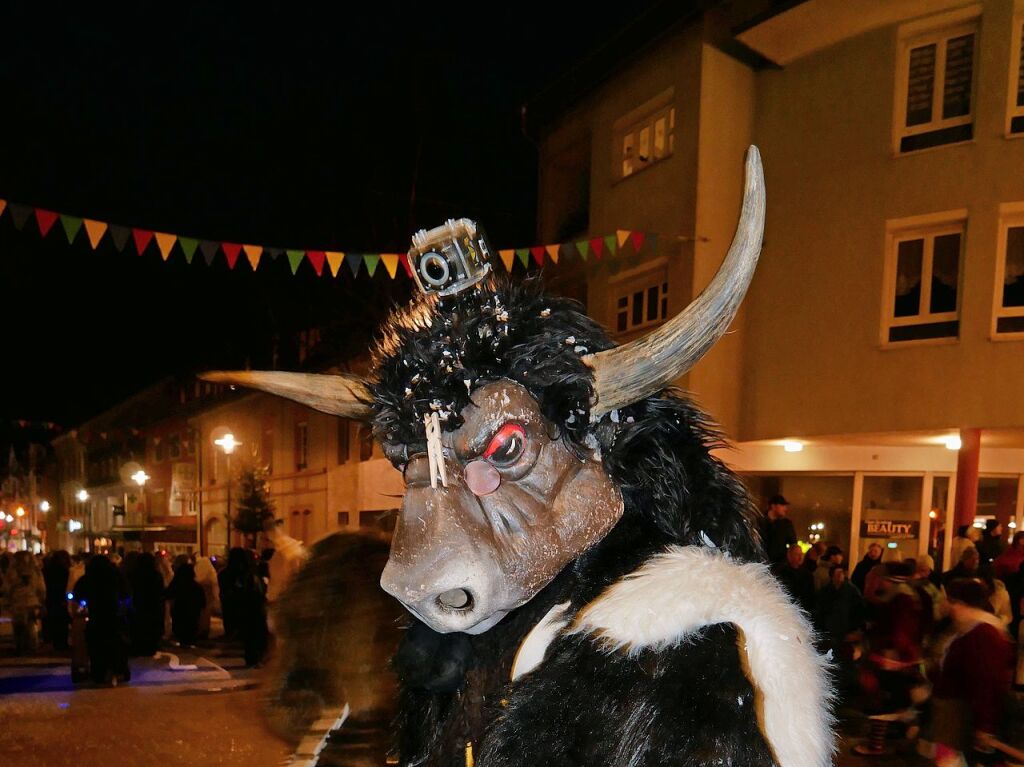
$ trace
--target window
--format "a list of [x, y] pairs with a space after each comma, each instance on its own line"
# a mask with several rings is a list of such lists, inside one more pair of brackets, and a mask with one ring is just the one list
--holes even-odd
[[907, 38], [900, 46], [899, 79], [900, 88], [895, 113], [897, 146], [900, 153], [969, 140], [973, 137], [973, 85], [977, 49], [978, 25], [976, 20]]
[[1016, 213], [1004, 215], [1000, 223], [999, 250], [996, 273], [994, 334], [1004, 337], [1010, 334], [1014, 338], [1024, 338], [1024, 205], [1016, 206]]
[[618, 178], [625, 178], [671, 155], [674, 149], [675, 110], [672, 105], [673, 91], [669, 89], [618, 120], [614, 125], [616, 167], [615, 174]]
[[165, 460], [166, 452], [166, 446], [161, 438], [156, 438], [154, 453], [154, 462], [161, 462]]
[[305, 422], [295, 424], [295, 462], [296, 470], [303, 470], [307, 468], [308, 462], [308, 424]]
[[609, 282], [613, 302], [612, 309], [614, 333], [626, 333], [663, 322], [667, 315], [668, 290], [667, 271], [664, 261], [660, 259], [653, 266], [649, 265], [617, 276]]
[[340, 465], [346, 463], [349, 457], [350, 441], [349, 437], [350, 427], [350, 423], [348, 419], [340, 418], [337, 421], [337, 463]]
[[181, 444], [180, 435], [176, 434], [168, 438], [167, 443], [168, 457], [173, 460], [178, 460], [181, 456]]
[[1009, 119], [1008, 132], [1012, 135], [1024, 135], [1024, 14], [1017, 16], [1013, 23], [1013, 32], [1011, 52], [1011, 62], [1009, 104]]
[[337, 525], [340, 527], [347, 527], [349, 524], [349, 512], [337, 512]]
[[966, 223], [961, 216], [955, 220], [937, 221], [931, 224], [903, 228], [896, 223], [890, 225], [888, 252], [884, 341], [890, 343], [959, 337], [959, 292], [960, 268]]

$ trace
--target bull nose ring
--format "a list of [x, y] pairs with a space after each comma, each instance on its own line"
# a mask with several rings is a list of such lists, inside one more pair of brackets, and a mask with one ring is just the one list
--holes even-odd
[[466, 486], [477, 496], [485, 496], [494, 492], [500, 484], [501, 476], [497, 469], [486, 460], [479, 459], [472, 461], [466, 465], [464, 472]]
[[473, 603], [473, 598], [471, 593], [464, 589], [451, 589], [440, 594], [437, 598], [438, 603], [444, 608], [466, 611], [472, 609]]

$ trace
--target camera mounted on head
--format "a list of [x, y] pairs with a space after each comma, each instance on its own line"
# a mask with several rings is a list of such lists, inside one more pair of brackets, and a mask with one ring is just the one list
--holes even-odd
[[491, 272], [490, 248], [482, 228], [470, 219], [463, 218], [456, 220], [449, 219], [445, 224], [429, 230], [421, 230], [413, 235], [408, 258], [417, 285], [424, 294], [436, 293], [441, 296], [454, 295], [478, 283]]

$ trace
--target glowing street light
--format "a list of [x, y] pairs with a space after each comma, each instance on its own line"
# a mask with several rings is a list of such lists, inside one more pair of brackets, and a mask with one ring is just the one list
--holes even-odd
[[146, 482], [150, 477], [141, 468], [135, 472], [131, 475], [131, 479], [135, 481], [140, 487], [144, 486]]
[[40, 510], [44, 513], [48, 512], [51, 508], [51, 504], [46, 500], [42, 500], [40, 503]]
[[15, 513], [17, 517], [21, 517], [25, 516], [25, 509], [20, 506], [16, 509]]
[[89, 500], [89, 493], [84, 489], [79, 490], [76, 496], [77, 500], [84, 503]]
[[211, 435], [213, 444], [224, 451], [226, 458], [226, 472], [227, 476], [226, 493], [226, 509], [225, 513], [226, 529], [226, 549], [230, 551], [231, 517], [231, 491], [232, 487], [231, 464], [231, 456], [236, 447], [243, 444], [236, 440], [232, 432], [224, 430], [222, 426]]
[[234, 436], [231, 432], [228, 432], [221, 437], [213, 441], [214, 444], [222, 449], [229, 456], [233, 453], [236, 447], [241, 445], [242, 443], [236, 440]]

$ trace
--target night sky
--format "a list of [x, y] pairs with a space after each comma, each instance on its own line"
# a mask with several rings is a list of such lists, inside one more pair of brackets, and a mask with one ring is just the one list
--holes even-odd
[[[449, 217], [471, 216], [485, 224], [496, 247], [533, 244], [536, 200], [536, 149], [520, 129], [520, 105], [618, 33], [648, 2], [596, 16], [590, 4], [562, 10], [549, 3], [451, 5], [381, 2], [306, 13], [284, 4], [272, 10], [174, 2], [163, 16], [133, 8], [118, 15], [35, 3], [4, 4], [0, 32], [0, 198], [74, 215], [199, 238], [293, 248], [363, 252], [405, 252], [412, 230], [436, 225]], [[12, 419], [52, 421], [71, 427], [157, 379], [209, 368], [265, 363], [270, 336], [314, 325], [328, 326], [339, 354], [365, 347], [367, 334], [391, 302], [407, 297], [408, 280], [389, 281], [382, 265], [374, 278], [316, 277], [306, 264], [293, 278], [284, 257], [253, 274], [245, 262], [229, 273], [221, 254], [211, 269], [198, 254], [189, 266], [178, 251], [163, 264], [154, 243], [141, 259], [130, 244], [119, 254], [107, 236], [94, 253], [82, 232], [71, 247], [59, 226], [43, 241], [33, 219], [17, 232], [9, 212], [0, 217], [0, 282], [4, 324], [0, 445], [29, 436], [9, 425]]]

